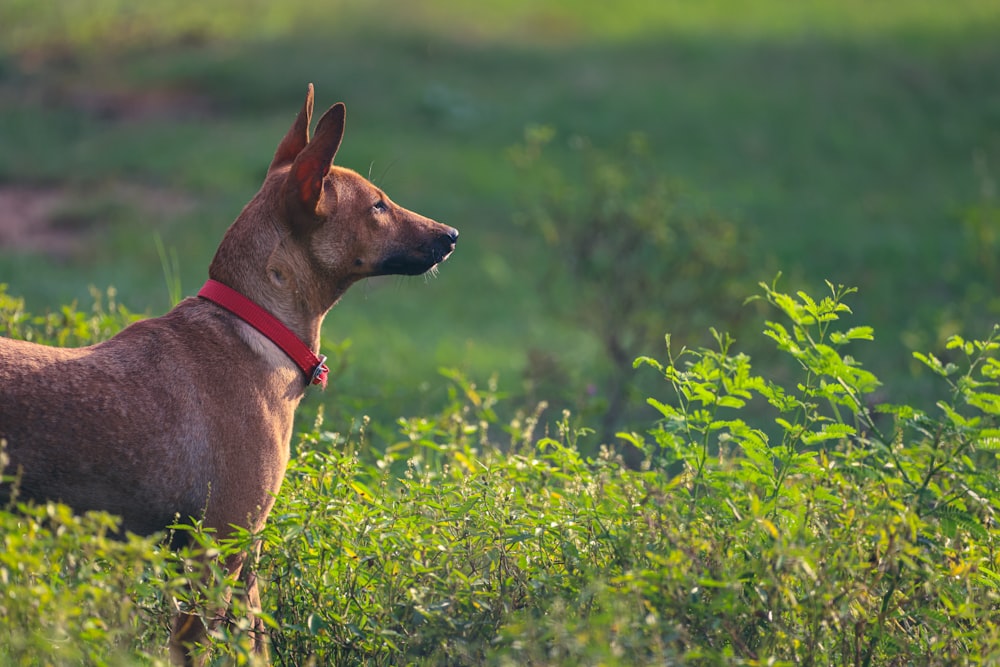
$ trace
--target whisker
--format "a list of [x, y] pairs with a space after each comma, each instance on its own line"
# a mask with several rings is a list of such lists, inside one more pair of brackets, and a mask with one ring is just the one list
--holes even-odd
[[382, 172], [378, 180], [379, 185], [385, 183], [385, 178], [390, 169], [398, 162], [398, 158], [394, 158], [393, 160], [388, 163], [388, 164]]

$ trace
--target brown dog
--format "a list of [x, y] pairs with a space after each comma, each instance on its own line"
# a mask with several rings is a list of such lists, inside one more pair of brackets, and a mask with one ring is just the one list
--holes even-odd
[[[62, 501], [79, 511], [104, 510], [122, 516], [124, 530], [146, 535], [160, 531], [180, 517], [203, 517], [203, 524], [224, 538], [232, 526], [261, 530], [281, 484], [288, 460], [294, 412], [309, 383], [325, 382], [325, 368], [317, 352], [323, 317], [354, 282], [373, 275], [425, 273], [453, 251], [458, 231], [395, 205], [378, 188], [358, 174], [331, 164], [344, 132], [345, 106], [339, 103], [327, 110], [309, 141], [314, 89], [310, 84], [304, 107], [278, 147], [261, 189], [227, 231], [209, 268], [210, 279], [200, 296], [186, 299], [164, 316], [135, 323], [104, 343], [81, 349], [65, 349], [0, 338], [0, 431], [21, 498]], [[182, 612], [176, 620], [170, 643], [172, 659], [188, 663], [191, 648], [205, 637], [203, 620]], [[249, 608], [260, 608], [255, 579], [239, 558], [231, 558], [225, 567], [245, 583]], [[255, 649], [264, 652], [263, 624], [255, 619]], [[10, 494], [10, 486], [0, 488], [0, 502]]]

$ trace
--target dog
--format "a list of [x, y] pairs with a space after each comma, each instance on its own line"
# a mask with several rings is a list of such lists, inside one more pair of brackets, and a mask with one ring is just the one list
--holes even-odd
[[[196, 297], [188, 297], [163, 316], [136, 322], [105, 342], [85, 348], [56, 348], [0, 337], [0, 433], [9, 461], [5, 474], [14, 476], [18, 498], [63, 502], [78, 511], [103, 510], [122, 517], [121, 530], [143, 535], [156, 534], [180, 519], [199, 518], [222, 539], [236, 526], [258, 532], [265, 522], [286, 471], [295, 411], [310, 384], [325, 384], [327, 368], [318, 353], [323, 317], [353, 283], [372, 275], [422, 275], [446, 259], [454, 249], [459, 231], [399, 206], [359, 173], [331, 164], [344, 135], [345, 105], [338, 102], [322, 116], [310, 141], [314, 91], [310, 83], [303, 107], [279, 144], [261, 188], [227, 230], [208, 269], [209, 279]], [[177, 664], [194, 664], [196, 650], [214, 621], [179, 611], [169, 641], [170, 658]], [[243, 583], [249, 610], [261, 608], [256, 579], [244, 556], [231, 556], [224, 566]], [[266, 640], [262, 620], [253, 618], [254, 648], [266, 660]], [[8, 501], [14, 488], [9, 481], [0, 488], [0, 502]]]

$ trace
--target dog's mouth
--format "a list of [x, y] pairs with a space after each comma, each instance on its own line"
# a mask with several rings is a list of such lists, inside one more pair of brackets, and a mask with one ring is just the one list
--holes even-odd
[[380, 263], [378, 273], [385, 275], [418, 275], [423, 274], [447, 259], [455, 249], [458, 235], [458, 231], [448, 227], [447, 231], [422, 248], [399, 252], [388, 257]]
[[451, 243], [443, 254], [437, 255], [435, 257], [433, 266], [443, 262], [448, 259], [455, 249], [455, 243]]
[[419, 256], [406, 255], [408, 256], [397, 255], [388, 258], [382, 262], [379, 268], [379, 273], [395, 275], [418, 275], [423, 274], [447, 259], [453, 250], [449, 250], [445, 252], [433, 252]]

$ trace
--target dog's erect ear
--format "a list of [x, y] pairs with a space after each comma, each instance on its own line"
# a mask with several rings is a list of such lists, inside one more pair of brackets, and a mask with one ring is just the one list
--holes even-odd
[[315, 220], [316, 209], [322, 190], [323, 180], [327, 175], [334, 157], [340, 145], [344, 133], [346, 109], [343, 103], [338, 103], [329, 109], [318, 122], [314, 137], [295, 159], [285, 184], [285, 195], [293, 220]]
[[314, 97], [314, 88], [312, 83], [309, 83], [305, 102], [296, 119], [280, 143], [277, 149], [268, 171], [291, 164], [301, 151], [305, 148], [309, 141], [309, 131], [313, 109]]

